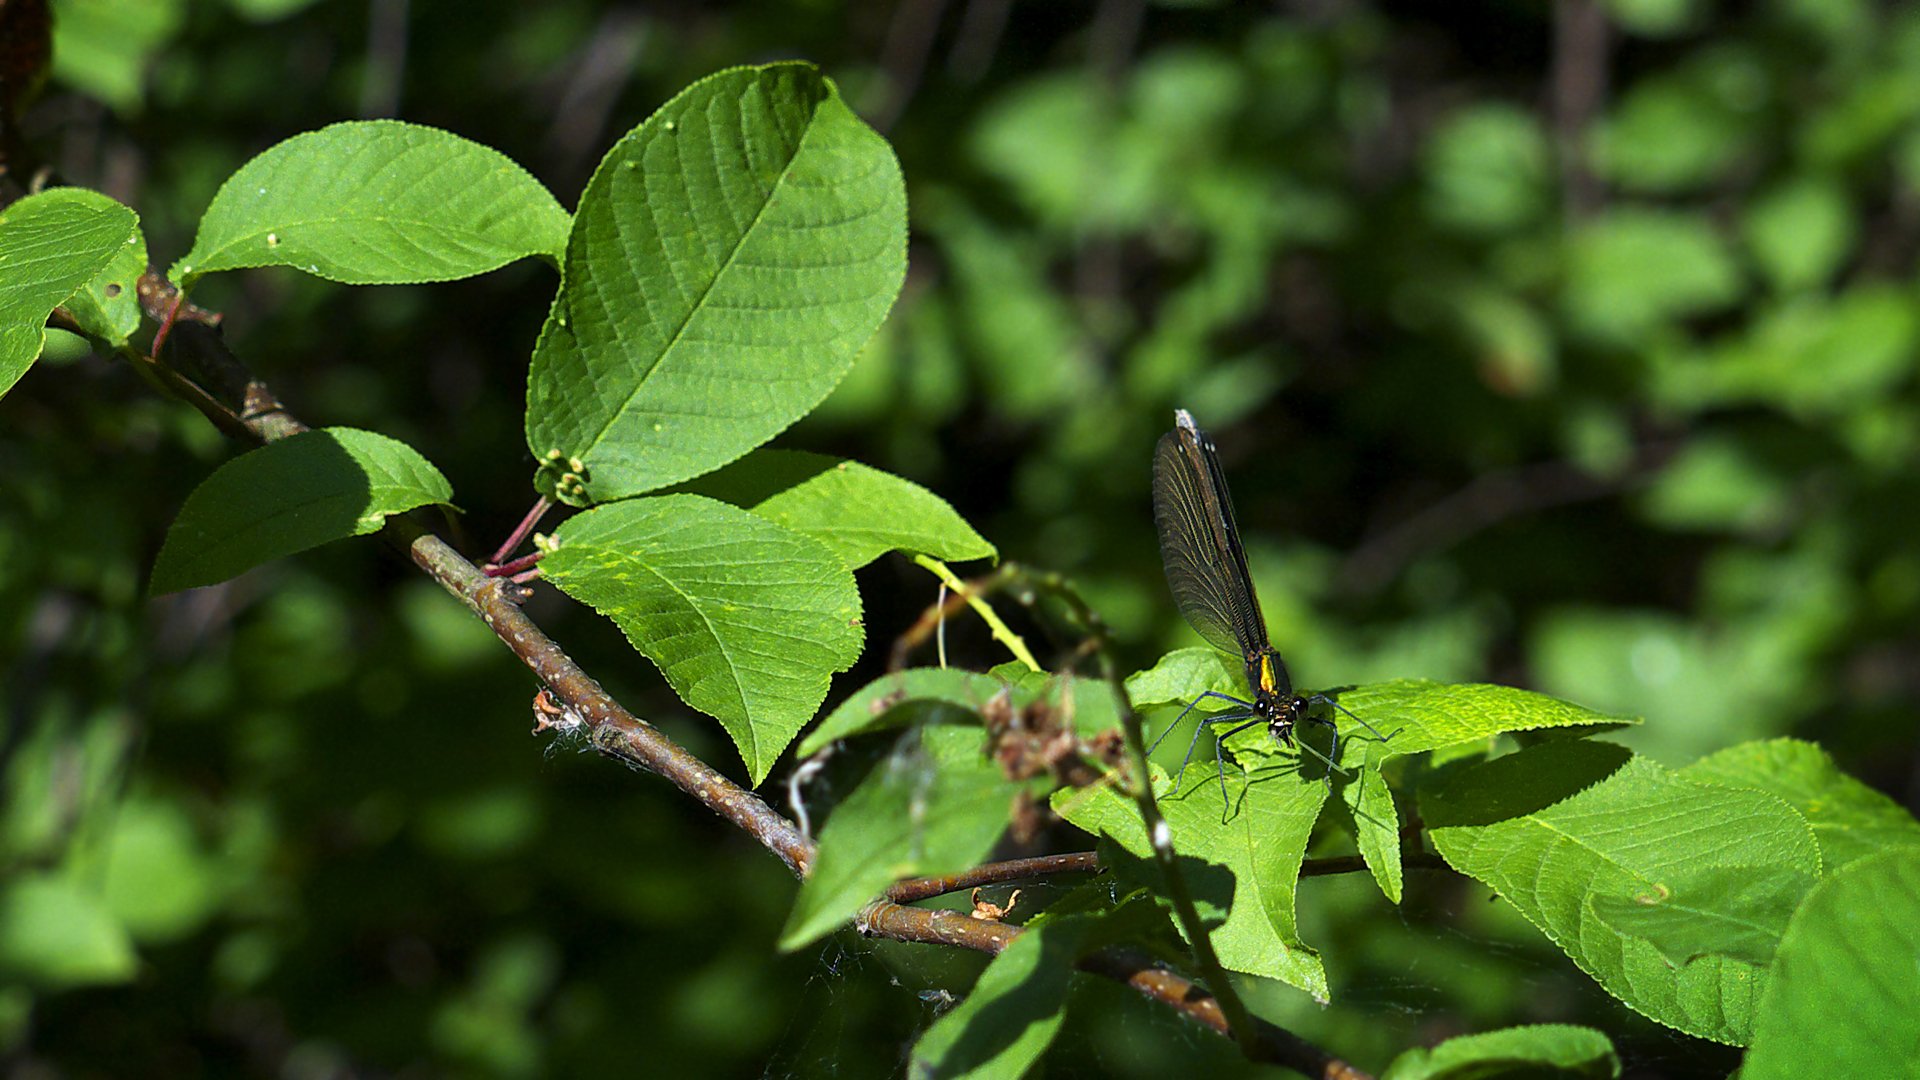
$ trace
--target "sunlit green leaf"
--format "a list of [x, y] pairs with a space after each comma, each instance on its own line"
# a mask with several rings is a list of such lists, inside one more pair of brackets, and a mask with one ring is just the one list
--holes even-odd
[[1382, 1075], [1382, 1080], [1496, 1080], [1503, 1077], [1527, 1078], [1572, 1077], [1587, 1080], [1610, 1080], [1620, 1074], [1620, 1063], [1607, 1036], [1593, 1029], [1566, 1025], [1532, 1025], [1451, 1038], [1432, 1049], [1418, 1048], [1402, 1053]]
[[1742, 286], [1739, 270], [1710, 221], [1705, 216], [1622, 206], [1591, 222], [1570, 239], [1563, 302], [1575, 327], [1596, 339], [1624, 343], [1636, 342], [1671, 319], [1702, 314], [1722, 307], [1738, 297]]
[[1825, 871], [1830, 874], [1860, 859], [1895, 846], [1920, 846], [1920, 822], [1887, 796], [1839, 770], [1825, 751], [1811, 743], [1790, 738], [1740, 744], [1700, 759], [1679, 772], [1689, 779], [1755, 789], [1783, 798], [1806, 818], [1819, 842]]
[[53, 25], [54, 47], [53, 68], [56, 79], [105, 102], [120, 114], [133, 115], [142, 110], [147, 69], [153, 54], [176, 34], [186, 6], [185, 0], [55, 0]]
[[387, 284], [452, 280], [478, 274], [530, 255], [558, 262], [570, 223], [565, 211], [536, 179], [498, 151], [435, 128], [378, 119], [340, 123], [289, 138], [254, 157], [222, 185], [201, 220], [192, 249], [168, 273], [183, 288], [208, 273], [246, 267], [285, 266], [348, 284]]
[[1592, 900], [1594, 915], [1618, 933], [1640, 938], [1653, 945], [1671, 966], [1679, 967], [1704, 956], [1724, 956], [1761, 966], [1770, 964], [1792, 913], [1815, 883], [1813, 875], [1780, 867], [1705, 865], [1680, 869], [1653, 888], [1629, 896], [1614, 894], [1595, 895]]
[[984, 754], [985, 732], [957, 727], [932, 726], [905, 735], [902, 745], [880, 762], [832, 814], [820, 834], [818, 852], [779, 941], [783, 950], [799, 948], [836, 928], [900, 877], [952, 873], [983, 861], [1007, 823], [1016, 789]]
[[139, 278], [146, 273], [148, 255], [144, 234], [137, 228], [105, 267], [61, 305], [72, 317], [82, 331], [101, 339], [110, 345], [122, 345], [139, 328], [142, 314], [137, 288]]
[[169, 529], [154, 566], [151, 589], [155, 595], [221, 582], [263, 563], [339, 539], [378, 532], [391, 514], [451, 500], [451, 486], [430, 462], [402, 442], [374, 433], [348, 428], [326, 428], [304, 432], [249, 452], [224, 464], [194, 490]]
[[217, 869], [193, 831], [193, 825], [179, 804], [152, 799], [134, 799], [118, 807], [107, 846], [102, 894], [106, 907], [128, 932], [143, 942], [175, 940], [201, 928], [221, 898]]
[[1795, 914], [1782, 941], [1755, 1019], [1752, 1047], [1740, 1074], [1747, 1080], [1787, 1080], [1813, 1076], [1912, 1076], [1920, 1059], [1920, 1029], [1912, 1021], [1920, 1012], [1920, 979], [1914, 967], [1920, 952], [1920, 850], [1906, 848], [1855, 861], [1816, 888]]
[[[1224, 798], [1213, 760], [1187, 770], [1179, 787], [1159, 797], [1160, 809], [1172, 831], [1173, 849], [1204, 920], [1212, 925], [1211, 940], [1222, 964], [1234, 970], [1279, 979], [1307, 991], [1317, 1000], [1326, 1001], [1329, 989], [1319, 955], [1299, 938], [1295, 915], [1295, 894], [1306, 843], [1329, 790], [1322, 770], [1309, 760], [1305, 768], [1297, 751], [1275, 747], [1263, 727], [1234, 738]], [[1055, 810], [1079, 828], [1112, 838], [1140, 860], [1150, 859], [1148, 839], [1135, 802], [1109, 787], [1085, 790], [1066, 788], [1052, 796]]]
[[1857, 229], [1845, 187], [1829, 179], [1807, 177], [1792, 181], [1755, 199], [1749, 206], [1743, 223], [1747, 244], [1756, 262], [1776, 289], [1784, 291], [1814, 287], [1824, 283], [1836, 270], [1853, 245]]
[[52, 311], [110, 265], [139, 227], [134, 212], [102, 194], [78, 188], [58, 188], [21, 199], [0, 212], [0, 394], [4, 394], [28, 369], [44, 348], [46, 319]]
[[1745, 866], [1809, 875], [1819, 873], [1819, 853], [1811, 831], [1797, 813], [1774, 796], [1685, 780], [1620, 747], [1580, 740], [1550, 742], [1456, 773], [1438, 789], [1424, 793], [1420, 804], [1434, 846], [1453, 867], [1490, 885], [1614, 996], [1650, 1018], [1705, 1038], [1742, 1045], [1747, 1041], [1766, 967], [1713, 954], [1675, 968], [1648, 940], [1618, 932], [1594, 914], [1595, 898], [1671, 895], [1673, 884], [1704, 865]]
[[0, 888], [0, 971], [7, 981], [55, 987], [121, 983], [133, 978], [138, 962], [125, 930], [107, 911], [98, 898], [65, 878], [16, 872]]
[[1085, 916], [1069, 916], [1029, 926], [988, 965], [963, 1002], [934, 1023], [920, 1038], [913, 1049], [912, 1076], [932, 1078], [953, 1077], [1020, 1079], [1036, 1066], [1062, 1022], [1079, 945], [1095, 927], [1095, 920]]
[[1463, 229], [1491, 232], [1510, 229], [1539, 217], [1546, 209], [1553, 179], [1551, 146], [1539, 118], [1527, 110], [1507, 104], [1484, 104], [1454, 112], [1436, 129], [1426, 147], [1427, 199], [1432, 214], [1440, 223]]
[[570, 502], [607, 501], [670, 485], [729, 462], [770, 438], [812, 408], [839, 382], [891, 306], [905, 273], [905, 194], [898, 166], [888, 145], [849, 110], [830, 81], [804, 63], [728, 70], [692, 85], [613, 146], [587, 186], [567, 247], [563, 290], [540, 337], [529, 378], [527, 444], [541, 461], [580, 461], [586, 495], [566, 494]]
[[857, 569], [891, 550], [925, 554], [950, 562], [993, 557], [998, 553], [942, 499], [914, 483], [856, 462], [798, 451], [762, 449], [691, 485], [695, 490], [747, 508], [764, 517], [821, 541], [841, 556], [850, 569]]
[[[958, 722], [979, 722], [979, 712], [1010, 687], [991, 675], [951, 668], [911, 668], [885, 675], [861, 688], [840, 704], [806, 736], [796, 751], [801, 758], [809, 757], [835, 741], [863, 733], [899, 727], [910, 721], [937, 722], [947, 716]], [[945, 706], [933, 711], [904, 708], [913, 704]]]
[[819, 542], [736, 507], [697, 495], [679, 494], [612, 503], [568, 519], [553, 534], [558, 546], [540, 564], [544, 576], [559, 588], [614, 620], [637, 650], [652, 659], [685, 703], [718, 719], [733, 738], [756, 786], [824, 699], [831, 675], [852, 665], [861, 647], [860, 601], [850, 572], [834, 553]]

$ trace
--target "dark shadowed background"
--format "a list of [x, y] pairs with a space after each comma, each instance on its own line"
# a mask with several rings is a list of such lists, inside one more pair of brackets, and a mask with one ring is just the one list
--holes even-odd
[[[1404, 676], [1515, 683], [1648, 721], [1623, 740], [1673, 766], [1746, 738], [1814, 737], [1867, 782], [1920, 806], [1919, 483], [1920, 13], [1847, 0], [1237, 4], [980, 0], [623, 5], [573, 0], [69, 0], [57, 3], [56, 73], [22, 130], [62, 175], [134, 206], [160, 266], [181, 255], [221, 179], [279, 139], [341, 119], [387, 115], [442, 127], [507, 152], [571, 207], [603, 150], [684, 84], [725, 66], [795, 57], [819, 62], [901, 156], [914, 224], [908, 285], [891, 319], [838, 392], [776, 444], [848, 455], [916, 480], [948, 499], [1011, 559], [1070, 573], [1104, 614], [1133, 667], [1193, 639], [1165, 594], [1147, 499], [1152, 442], [1185, 406], [1218, 438], [1275, 642], [1307, 688]], [[663, 783], [528, 737], [533, 680], [458, 604], [374, 542], [342, 542], [211, 588], [147, 603], [144, 580], [168, 521], [197, 482], [235, 451], [195, 413], [65, 339], [0, 404], [0, 934], [0, 1056], [13, 1076], [888, 1075], [978, 960], [844, 935], [796, 956], [772, 951], [796, 886], [776, 860]], [[521, 422], [527, 360], [555, 283], [548, 267], [528, 262], [455, 285], [352, 289], [273, 269], [211, 278], [195, 299], [224, 313], [233, 346], [307, 422], [368, 428], [407, 440], [453, 480], [469, 552], [490, 550], [532, 499]], [[1276, 983], [1249, 992], [1257, 1009], [1364, 1065], [1459, 1032], [1523, 1022], [1588, 1022], [1615, 1035], [1633, 1076], [1725, 1076], [1737, 1055], [1645, 1022], [1605, 995], [1482, 885], [1415, 873], [1397, 910], [1363, 877], [1311, 879], [1300, 891], [1302, 937], [1323, 951], [1335, 1000], [1325, 1008]], [[1051, 1070], [1148, 1076], [1235, 1065], [1230, 1048], [1109, 985], [1084, 986]], [[688, 712], [610, 624], [545, 590], [532, 610], [623, 701], [735, 777], [743, 770], [716, 724]], [[935, 597], [935, 580], [894, 555], [860, 573], [870, 648], [828, 704], [880, 672], [889, 642]], [[974, 621], [948, 626], [951, 661], [981, 669], [1006, 659]]]

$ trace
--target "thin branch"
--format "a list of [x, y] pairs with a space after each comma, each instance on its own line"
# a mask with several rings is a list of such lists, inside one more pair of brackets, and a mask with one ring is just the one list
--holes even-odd
[[[915, 908], [877, 900], [856, 916], [855, 927], [865, 935], [905, 941], [932, 942], [998, 955], [1023, 931], [993, 920], [978, 919], [950, 911]], [[1169, 970], [1144, 951], [1107, 947], [1079, 960], [1078, 968], [1125, 984], [1219, 1034], [1231, 1036], [1233, 1031], [1218, 999], [1201, 986]], [[1368, 1074], [1296, 1036], [1265, 1021], [1256, 1020], [1239, 1028], [1250, 1035], [1249, 1059], [1274, 1063], [1323, 1080], [1369, 1080]]]
[[1603, 0], [1556, 0], [1554, 7], [1554, 49], [1552, 61], [1553, 120], [1560, 164], [1565, 214], [1570, 221], [1589, 217], [1603, 205], [1605, 192], [1587, 164], [1585, 138], [1603, 104], [1607, 89], [1608, 21]]
[[[1106, 869], [1095, 852], [1074, 852], [983, 864], [951, 875], [902, 879], [888, 888], [885, 898], [896, 903], [911, 903], [978, 887], [1022, 881], [1068, 873], [1101, 873]], [[1302, 878], [1369, 871], [1364, 858], [1358, 854], [1304, 860], [1299, 872]], [[1402, 868], [1444, 870], [1450, 867], [1440, 856], [1425, 851], [1407, 851], [1402, 854]]]
[[988, 885], [1001, 884], [1064, 873], [1097, 873], [1102, 869], [1094, 852], [1077, 852], [985, 864], [953, 875], [904, 879], [889, 887], [885, 897], [890, 901], [903, 904]]
[[[513, 581], [490, 577], [410, 517], [392, 517], [380, 535], [476, 613], [589, 731], [588, 742], [598, 752], [666, 779], [758, 840], [799, 876], [805, 876], [816, 850], [792, 822], [619, 705], [523, 612], [520, 605], [527, 592]], [[1363, 1072], [1290, 1033], [1248, 1017], [1215, 959], [1209, 970], [1236, 1016], [1230, 1025], [1220, 999], [1143, 952], [1109, 947], [1080, 961], [1081, 969], [1123, 982], [1221, 1034], [1238, 1033], [1249, 1059], [1276, 1063], [1329, 1080], [1367, 1080]], [[258, 444], [306, 430], [230, 353], [217, 329], [200, 312], [185, 310], [155, 365], [171, 372], [169, 386], [190, 382], [192, 392], [183, 396], [221, 429]], [[1005, 924], [881, 901], [869, 905], [855, 921], [860, 933], [912, 943], [942, 944], [996, 953], [1023, 931]], [[141, 293], [149, 312], [174, 307], [170, 284], [143, 279]], [[1122, 697], [1136, 751], [1139, 745], [1139, 719]], [[182, 370], [198, 371], [213, 383], [204, 387], [187, 379]]]
[[1190, 889], [1173, 850], [1171, 828], [1159, 812], [1153, 791], [1142, 723], [1124, 683], [1106, 649], [1097, 652], [1103, 674], [1112, 687], [1121, 716], [1128, 758], [1134, 774], [1133, 794], [1168, 896], [1203, 976], [1214, 991], [1216, 1004], [1230, 1033], [1250, 1060], [1259, 1052], [1251, 1014], [1241, 1002], [1212, 945], [1210, 931], [1201, 918]]

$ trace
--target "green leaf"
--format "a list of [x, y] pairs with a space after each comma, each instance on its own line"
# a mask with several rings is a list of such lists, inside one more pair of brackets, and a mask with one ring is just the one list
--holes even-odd
[[1607, 1036], [1593, 1029], [1568, 1025], [1531, 1025], [1452, 1038], [1431, 1049], [1417, 1048], [1401, 1053], [1382, 1075], [1382, 1080], [1488, 1080], [1508, 1076], [1537, 1078], [1563, 1076], [1608, 1080], [1620, 1074], [1620, 1062]]
[[1743, 286], [1738, 267], [1706, 216], [1621, 206], [1581, 227], [1569, 240], [1564, 303], [1573, 325], [1596, 339], [1624, 345], [1639, 344], [1669, 320], [1703, 314], [1736, 300]]
[[1205, 646], [1176, 649], [1166, 654], [1150, 669], [1133, 674], [1124, 681], [1128, 694], [1136, 708], [1170, 704], [1185, 704], [1207, 689], [1244, 695], [1244, 670], [1219, 651]]
[[821, 541], [841, 556], [849, 569], [856, 569], [893, 550], [923, 554], [948, 561], [998, 557], [995, 547], [983, 539], [943, 500], [921, 486], [857, 462], [799, 451], [761, 449], [690, 486], [696, 491], [749, 508], [757, 514]]
[[[527, 443], [541, 461], [580, 461], [587, 494], [568, 496], [571, 501], [608, 501], [668, 486], [733, 460], [772, 437], [810, 410], [838, 383], [885, 316], [904, 279], [905, 193], [897, 162], [886, 142], [849, 111], [833, 85], [808, 64], [778, 64], [725, 71], [690, 86], [612, 148], [588, 184], [566, 250], [564, 285], [536, 348], [529, 380]], [[549, 490], [558, 476], [546, 469], [537, 482]]]
[[780, 938], [781, 949], [801, 948], [840, 925], [900, 877], [954, 873], [984, 860], [1006, 825], [1015, 788], [983, 754], [984, 733], [961, 727], [924, 727], [903, 737], [903, 746], [881, 761], [835, 810], [820, 834], [817, 855]]
[[1428, 210], [1438, 223], [1466, 231], [1489, 233], [1508, 232], [1539, 218], [1549, 205], [1553, 151], [1540, 118], [1526, 109], [1505, 103], [1468, 106], [1447, 117], [1430, 138], [1424, 151]]
[[304, 551], [331, 541], [380, 531], [389, 515], [451, 500], [451, 486], [432, 464], [406, 444], [379, 434], [348, 428], [325, 428], [304, 432], [256, 449], [225, 463], [194, 490], [170, 528], [155, 563], [150, 591], [155, 595], [218, 583], [271, 560]]
[[55, 0], [53, 74], [60, 81], [102, 101], [124, 116], [142, 111], [146, 70], [152, 55], [172, 38], [182, 21], [186, 0]]
[[1883, 402], [1911, 372], [1911, 356], [1920, 340], [1920, 320], [1903, 285], [1868, 282], [1854, 285], [1840, 295], [1805, 294], [1758, 312], [1739, 333], [1703, 351], [1677, 351], [1655, 368], [1654, 393], [1662, 402], [1691, 411], [1759, 401], [1793, 416], [1815, 418], [1840, 415]]
[[16, 873], [0, 889], [0, 983], [24, 982], [52, 987], [123, 983], [136, 973], [137, 957], [125, 931], [104, 908], [96, 896], [63, 879], [50, 876]]
[[1678, 450], [1656, 476], [1643, 497], [1644, 511], [1653, 522], [1672, 530], [1735, 530], [1764, 535], [1787, 526], [1794, 511], [1791, 483], [1795, 479], [1768, 468], [1754, 448], [1732, 438], [1705, 434]]
[[343, 122], [289, 138], [255, 157], [223, 183], [201, 220], [192, 250], [168, 272], [185, 289], [204, 274], [246, 267], [285, 266], [347, 284], [389, 284], [452, 280], [479, 274], [531, 255], [557, 263], [566, 241], [569, 215], [537, 180], [498, 151], [438, 129], [389, 120]]
[[1637, 720], [1595, 712], [1542, 694], [1492, 684], [1442, 684], [1416, 680], [1403, 680], [1358, 688], [1339, 694], [1339, 701], [1388, 737], [1377, 740], [1371, 732], [1350, 729], [1342, 741], [1341, 762], [1359, 774], [1336, 785], [1355, 828], [1358, 848], [1385, 897], [1397, 904], [1402, 896], [1400, 821], [1393, 799], [1380, 770], [1397, 757], [1488, 742], [1496, 734], [1538, 730], [1614, 727]]
[[1392, 793], [1378, 767], [1360, 769], [1357, 777], [1337, 784], [1337, 789], [1355, 830], [1357, 845], [1370, 873], [1388, 900], [1398, 905], [1402, 897], [1403, 875], [1401, 848], [1401, 823]]
[[1783, 799], [1806, 819], [1819, 843], [1824, 869], [1829, 875], [1858, 860], [1896, 846], [1920, 846], [1920, 823], [1890, 798], [1842, 772], [1823, 749], [1811, 743], [1786, 738], [1740, 744], [1705, 757], [1680, 770], [1680, 775], [1692, 780], [1729, 785], [1763, 791]]
[[23, 198], [0, 212], [0, 395], [12, 387], [38, 357], [45, 345], [45, 323], [49, 314], [110, 264], [139, 226], [134, 212], [102, 194], [79, 188], [58, 188]]
[[[914, 668], [891, 673], [871, 682], [847, 698], [807, 735], [796, 752], [800, 758], [809, 757], [836, 741], [864, 733], [899, 728], [913, 722], [980, 722], [979, 713], [998, 695], [1010, 692], [1009, 684], [991, 675], [950, 668]], [[1024, 705], [1031, 697], [1028, 693], [1009, 701], [1015, 706]]]
[[831, 675], [852, 665], [861, 648], [860, 601], [851, 573], [825, 545], [743, 510], [701, 496], [678, 494], [608, 504], [566, 520], [553, 535], [558, 546], [540, 562], [543, 575], [559, 588], [614, 620], [637, 650], [652, 659], [686, 704], [718, 719], [731, 735], [756, 786], [825, 698]]
[[1858, 230], [1845, 185], [1822, 177], [1798, 177], [1750, 202], [1742, 225], [1753, 259], [1776, 290], [1789, 291], [1818, 287], [1829, 279], [1852, 249]]
[[1779, 949], [1755, 1019], [1753, 1043], [1741, 1073], [1744, 1080], [1786, 1080], [1807, 1077], [1883, 1077], [1920, 1075], [1920, 974], [1916, 974], [1916, 957], [1920, 957], [1920, 851], [1903, 849], [1856, 861], [1817, 886], [1793, 917]]
[[1643, 938], [1657, 948], [1670, 966], [1678, 967], [1707, 955], [1727, 956], [1761, 966], [1770, 964], [1791, 915], [1816, 881], [1812, 875], [1776, 867], [1702, 865], [1678, 870], [1656, 889], [1628, 896], [1598, 895], [1591, 901], [1595, 915], [1616, 932]]
[[1398, 757], [1483, 741], [1501, 733], [1570, 728], [1604, 729], [1639, 723], [1637, 718], [1598, 712], [1540, 693], [1494, 684], [1444, 684], [1421, 680], [1397, 680], [1353, 688], [1338, 694], [1338, 703], [1369, 722], [1387, 737], [1379, 740], [1364, 734], [1356, 739], [1343, 739], [1343, 746], [1371, 763], [1384, 763]]
[[124, 344], [139, 327], [143, 315], [137, 290], [138, 280], [147, 270], [148, 253], [143, 233], [137, 227], [102, 270], [61, 305], [72, 317], [82, 331], [115, 346]]
[[1634, 192], [1675, 193], [1695, 190], [1719, 180], [1752, 149], [1755, 128], [1750, 109], [1744, 111], [1724, 100], [1712, 84], [1716, 77], [1724, 82], [1727, 74], [1708, 52], [1672, 72], [1638, 81], [1594, 133], [1594, 169], [1599, 176]]
[[1422, 797], [1422, 809], [1435, 848], [1453, 867], [1493, 887], [1614, 996], [1656, 1021], [1702, 1037], [1738, 1045], [1746, 1042], [1765, 967], [1737, 959], [1711, 955], [1676, 968], [1648, 940], [1618, 932], [1594, 914], [1595, 897], [1659, 896], [1702, 866], [1757, 867], [1810, 875], [1819, 873], [1818, 847], [1806, 822], [1773, 795], [1687, 781], [1616, 745], [1564, 740], [1542, 744], [1462, 771]]
[[[1170, 828], [1179, 864], [1204, 919], [1216, 924], [1210, 932], [1221, 963], [1232, 970], [1283, 980], [1324, 1002], [1329, 997], [1326, 976], [1318, 954], [1299, 938], [1295, 916], [1295, 893], [1306, 844], [1329, 789], [1319, 772], [1305, 769], [1295, 751], [1276, 747], [1263, 728], [1242, 733], [1231, 742], [1234, 758], [1228, 767], [1231, 808], [1223, 798], [1212, 761], [1188, 769], [1179, 788], [1160, 797], [1160, 810]], [[1151, 852], [1135, 801], [1105, 787], [1095, 790], [1062, 789], [1053, 795], [1054, 810], [1087, 832], [1107, 835], [1139, 859], [1149, 860]], [[1150, 860], [1139, 871], [1151, 875]]]
[[132, 935], [144, 943], [177, 940], [202, 927], [221, 898], [216, 866], [197, 841], [192, 823], [179, 803], [136, 797], [118, 806], [106, 848], [102, 898], [109, 912]]
[[917, 1079], [959, 1077], [1018, 1080], [1034, 1068], [1063, 1022], [1068, 992], [1081, 945], [1100, 921], [1090, 916], [1072, 916], [1031, 924], [989, 964], [963, 1002], [934, 1023], [914, 1046], [911, 1075]]

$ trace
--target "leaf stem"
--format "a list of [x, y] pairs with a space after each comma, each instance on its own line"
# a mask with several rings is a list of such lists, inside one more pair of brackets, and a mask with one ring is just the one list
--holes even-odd
[[1023, 639], [1013, 632], [977, 592], [955, 574], [941, 561], [922, 554], [915, 554], [914, 561], [936, 575], [952, 590], [963, 597], [989, 627], [993, 637], [1007, 647], [1014, 657], [1033, 671], [1040, 672], [1044, 670], [1028, 649]]
[[544, 494], [539, 496], [521, 521], [488, 560], [488, 568], [498, 567], [521, 545], [553, 505], [550, 499]]
[[[663, 777], [752, 836], [802, 877], [813, 862], [814, 846], [791, 821], [618, 704], [520, 609], [527, 591], [511, 580], [488, 577], [448, 544], [406, 515], [390, 518], [381, 535], [478, 616], [588, 729], [588, 745], [599, 753]], [[223, 431], [254, 444], [268, 443], [306, 429], [230, 352], [208, 312], [171, 305], [180, 316], [164, 356], [148, 358], [160, 380]], [[1226, 997], [1215, 996], [1141, 950], [1108, 946], [1080, 960], [1081, 969], [1119, 981], [1218, 1033], [1238, 1036], [1251, 1060], [1275, 1063], [1327, 1080], [1367, 1080], [1367, 1075], [1324, 1050], [1262, 1020], [1251, 1027], [1216, 964], [1210, 976]], [[861, 933], [905, 942], [948, 945], [997, 953], [1023, 931], [1016, 926], [879, 900], [865, 908], [855, 923]], [[159, 319], [176, 295], [165, 279], [150, 273], [142, 278], [140, 294], [149, 316]], [[1135, 751], [1140, 739], [1138, 717], [1123, 696]], [[1021, 643], [1015, 655], [1039, 669]], [[943, 564], [934, 572], [951, 577]]]

